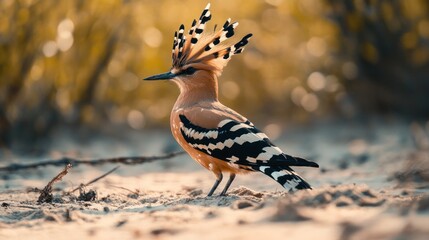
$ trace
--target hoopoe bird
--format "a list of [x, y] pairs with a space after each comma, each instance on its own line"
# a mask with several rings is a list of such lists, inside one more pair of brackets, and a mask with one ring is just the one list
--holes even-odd
[[253, 34], [248, 34], [235, 44], [224, 43], [234, 35], [234, 31], [239, 22], [232, 22], [229, 18], [220, 30], [209, 33], [204, 32], [206, 24], [211, 18], [210, 4], [208, 4], [198, 20], [194, 20], [187, 36], [183, 23], [175, 34], [172, 53], [173, 63], [169, 72], [160, 74], [145, 78], [144, 80], [170, 80], [176, 83], [180, 90], [180, 94], [172, 110], [170, 118], [171, 131], [175, 139], [190, 156], [204, 167], [215, 174], [216, 180], [207, 196], [211, 196], [217, 188], [223, 178], [223, 173], [229, 173], [229, 179], [220, 195], [225, 195], [228, 189], [235, 178], [236, 174], [244, 174], [252, 172], [262, 172], [276, 181], [290, 191], [302, 189], [311, 189], [310, 185], [290, 167], [295, 166], [319, 167], [318, 164], [301, 158], [288, 155], [270, 141], [267, 135], [258, 130], [251, 122], [235, 111], [221, 104], [218, 99], [218, 78], [232, 56], [241, 53]]

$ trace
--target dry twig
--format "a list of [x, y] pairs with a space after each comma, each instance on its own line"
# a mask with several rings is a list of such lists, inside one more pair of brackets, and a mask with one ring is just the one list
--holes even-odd
[[135, 189], [135, 191], [128, 189], [124, 187], [111, 185], [110, 186], [124, 190], [129, 191], [127, 192], [131, 192], [125, 196], [127, 196], [127, 197], [135, 199], [138, 199], [140, 195], [140, 191], [139, 189]]
[[79, 185], [81, 186], [77, 187], [69, 192], [67, 193], [72, 193], [78, 190], [86, 187], [95, 182], [96, 182], [112, 173], [118, 169], [120, 167], [118, 166], [114, 168], [102, 175], [92, 180], [85, 184], [81, 184]]
[[140, 191], [137, 189], [134, 191], [124, 187], [112, 185], [109, 186], [116, 188], [117, 188], [130, 192], [132, 194], [139, 195]]
[[38, 200], [38, 203], [51, 202], [52, 202], [53, 197], [52, 194], [52, 188], [53, 184], [61, 180], [68, 172], [72, 166], [71, 164], [67, 164], [64, 169], [49, 182], [40, 193]]
[[144, 157], [146, 156], [126, 157], [106, 158], [91, 160], [84, 160], [66, 157], [56, 160], [48, 160], [40, 162], [29, 164], [12, 164], [4, 167], [0, 167], [0, 171], [14, 171], [41, 167], [52, 166], [62, 166], [66, 164], [71, 164], [74, 166], [81, 164], [94, 165], [98, 165], [110, 163], [118, 163], [128, 165], [133, 165], [151, 162], [153, 161], [169, 159], [184, 153], [183, 150], [179, 152], [175, 152], [159, 156], [154, 156]]

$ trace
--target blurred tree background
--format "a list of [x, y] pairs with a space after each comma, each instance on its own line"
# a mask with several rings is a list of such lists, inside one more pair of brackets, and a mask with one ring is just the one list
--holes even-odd
[[[429, 114], [429, 2], [425, 0], [357, 0], [351, 1], [329, 0], [253, 0], [225, 1], [212, 1], [213, 20], [209, 23], [208, 30], [230, 17], [240, 23], [235, 34], [242, 36], [250, 32], [255, 34], [244, 53], [233, 58], [220, 80], [220, 100], [272, 131], [288, 122], [305, 122], [328, 118], [357, 118], [370, 115], [396, 115], [409, 118], [427, 118]], [[171, 48], [174, 32], [182, 22], [188, 27], [206, 5], [205, 1], [137, 0], [58, 1], [54, 0], [1, 0], [0, 5], [0, 147], [10, 147], [15, 143], [35, 143], [61, 128], [84, 128], [102, 130], [107, 127], [126, 126], [138, 130], [145, 128], [166, 127], [170, 111], [178, 94], [177, 88], [173, 84], [142, 82], [143, 77], [166, 71], [171, 67]]]

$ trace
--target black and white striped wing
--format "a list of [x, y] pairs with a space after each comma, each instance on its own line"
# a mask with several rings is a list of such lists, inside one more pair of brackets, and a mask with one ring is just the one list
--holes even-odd
[[181, 124], [180, 128], [182, 135], [189, 145], [198, 150], [221, 160], [236, 164], [248, 166], [295, 166], [300, 165], [300, 159], [284, 154], [281, 149], [273, 145], [266, 135], [255, 128], [251, 122], [240, 122], [229, 119], [224, 120], [219, 123], [217, 128], [212, 129], [208, 129], [197, 126], [190, 122], [184, 115], [180, 115]]

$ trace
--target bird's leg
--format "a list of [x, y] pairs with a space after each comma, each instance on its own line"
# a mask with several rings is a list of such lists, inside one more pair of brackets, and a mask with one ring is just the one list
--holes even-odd
[[221, 196], [225, 196], [227, 191], [229, 188], [231, 184], [235, 178], [236, 174], [235, 176], [235, 173], [230, 173], [230, 176], [223, 190], [220, 195]]
[[223, 176], [221, 172], [220, 171], [217, 175], [217, 178], [215, 182], [207, 196], [212, 196], [212, 195], [222, 180]]

